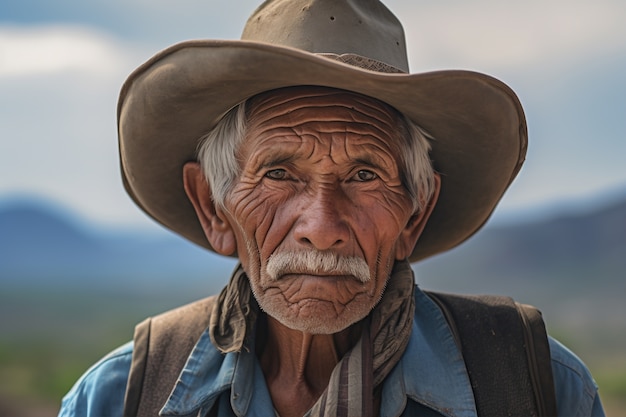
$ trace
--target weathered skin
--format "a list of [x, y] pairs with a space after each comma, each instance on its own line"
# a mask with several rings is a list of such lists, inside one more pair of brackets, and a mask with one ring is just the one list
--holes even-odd
[[[226, 212], [215, 208], [210, 199], [210, 192], [197, 163], [185, 165], [185, 186], [209, 240], [216, 251], [228, 255], [237, 251], [258, 303], [267, 314], [267, 332], [259, 349], [259, 356], [275, 407], [281, 416], [301, 415], [308, 410], [325, 388], [334, 365], [360, 336], [359, 321], [366, 316], [381, 298], [394, 261], [406, 258], [411, 252], [429, 215], [429, 210], [413, 213], [413, 205], [402, 182], [398, 165], [400, 149], [395, 127], [400, 121], [394, 110], [375, 100], [341, 91], [304, 87], [265, 94], [254, 99], [249, 106], [249, 131], [238, 156], [243, 172], [226, 201]], [[343, 272], [324, 273], [311, 269], [293, 272], [272, 279], [266, 269], [271, 254], [321, 250], [336, 256], [355, 257], [364, 261], [370, 274], [365, 282]]]

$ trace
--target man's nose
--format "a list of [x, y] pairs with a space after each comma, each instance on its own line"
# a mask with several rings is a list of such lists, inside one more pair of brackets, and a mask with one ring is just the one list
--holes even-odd
[[301, 212], [294, 226], [294, 237], [299, 244], [306, 246], [311, 249], [321, 250], [338, 249], [346, 245], [350, 238], [350, 230], [347, 221], [347, 212], [350, 208], [345, 195], [335, 192], [322, 191], [313, 196], [304, 203], [301, 207]]

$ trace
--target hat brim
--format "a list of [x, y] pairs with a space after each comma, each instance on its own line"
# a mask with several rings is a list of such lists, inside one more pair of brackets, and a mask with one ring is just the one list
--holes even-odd
[[300, 50], [261, 43], [242, 41], [205, 40], [180, 43], [156, 55], [130, 75], [122, 88], [118, 104], [118, 129], [122, 177], [126, 190], [138, 206], [159, 223], [199, 245], [212, 251], [183, 188], [182, 167], [186, 162], [194, 160], [199, 138], [209, 132], [226, 112], [241, 101], [262, 92], [283, 87], [302, 85], [326, 86], [352, 91], [378, 99], [396, 108], [433, 136], [431, 158], [442, 179], [440, 196], [432, 214], [410, 258], [414, 262], [450, 249], [469, 238], [486, 222], [523, 163], [527, 145], [527, 131], [523, 110], [515, 93], [502, 82], [487, 75], [469, 71], [452, 70], [413, 74], [389, 74], [365, 70]]

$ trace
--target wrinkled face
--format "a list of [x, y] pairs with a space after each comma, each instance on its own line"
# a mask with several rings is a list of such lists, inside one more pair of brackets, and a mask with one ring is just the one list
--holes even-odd
[[308, 87], [281, 91], [257, 97], [250, 105], [248, 134], [238, 156], [242, 167], [242, 174], [226, 200], [227, 215], [235, 230], [239, 256], [256, 298], [262, 309], [288, 327], [311, 333], [335, 333], [365, 317], [380, 299], [395, 259], [403, 259], [409, 255], [414, 243], [406, 242], [406, 229], [412, 216], [412, 204], [401, 181], [399, 169], [399, 146], [394, 127], [400, 121], [392, 110], [371, 99], [345, 92]]

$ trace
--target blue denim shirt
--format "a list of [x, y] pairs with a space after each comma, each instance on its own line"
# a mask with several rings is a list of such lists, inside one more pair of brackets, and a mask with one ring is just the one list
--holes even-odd
[[[416, 312], [409, 343], [401, 360], [388, 376], [383, 384], [380, 417], [411, 416], [433, 410], [446, 417], [475, 417], [477, 414], [469, 378], [460, 352], [444, 317], [438, 307], [420, 290], [416, 289]], [[263, 374], [252, 348], [249, 352], [221, 354], [212, 344], [206, 331], [195, 346], [167, 402], [161, 411], [162, 416], [203, 416], [218, 401], [220, 416], [271, 416], [275, 413]], [[127, 379], [130, 367], [133, 347], [132, 341], [109, 354], [88, 370], [63, 399], [59, 417], [89, 416], [94, 417], [121, 416]], [[559, 416], [604, 416], [596, 385], [586, 367], [572, 352], [551, 338], [550, 344]]]

